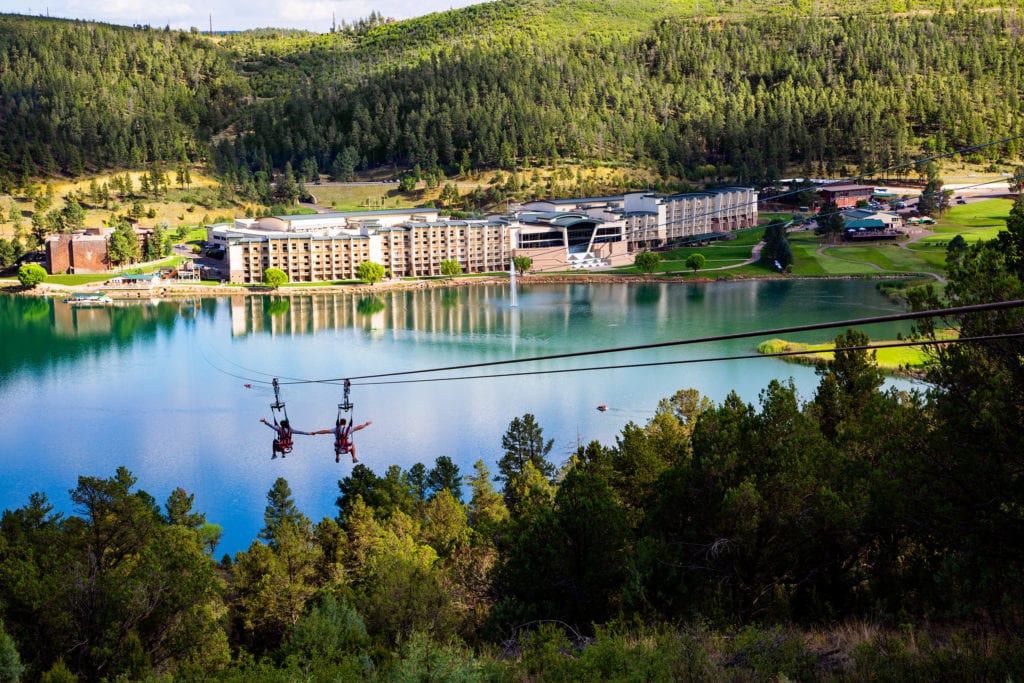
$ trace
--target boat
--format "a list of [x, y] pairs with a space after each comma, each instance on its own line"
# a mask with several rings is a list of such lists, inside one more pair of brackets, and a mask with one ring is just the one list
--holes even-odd
[[102, 293], [79, 293], [63, 300], [66, 303], [76, 307], [82, 307], [105, 306], [113, 303], [113, 299]]
[[607, 411], [608, 408], [607, 405], [602, 404], [602, 405], [597, 406], [597, 410], [603, 412]]

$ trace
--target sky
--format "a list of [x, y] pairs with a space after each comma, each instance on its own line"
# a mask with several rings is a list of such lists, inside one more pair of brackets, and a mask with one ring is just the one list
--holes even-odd
[[128, 26], [145, 25], [187, 30], [192, 27], [209, 31], [211, 14], [214, 31], [237, 30], [268, 27], [303, 29], [322, 33], [330, 31], [333, 15], [338, 23], [364, 18], [373, 12], [399, 20], [479, 3], [486, 0], [419, 0], [415, 3], [404, 0], [0, 0], [0, 12], [71, 19], [83, 19]]

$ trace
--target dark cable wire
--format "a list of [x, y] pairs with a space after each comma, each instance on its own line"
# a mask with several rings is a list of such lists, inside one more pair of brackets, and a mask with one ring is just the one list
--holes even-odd
[[875, 344], [836, 347], [823, 349], [809, 349], [678, 360], [648, 362], [547, 370], [449, 377], [361, 382], [356, 386], [374, 386], [482, 379], [494, 379], [511, 377], [554, 374], [649, 367], [780, 357], [832, 353], [839, 351], [873, 351], [879, 349], [930, 345], [935, 344], [957, 344], [1017, 338], [1024, 337], [1024, 332], [940, 340], [925, 340], [882, 342]]
[[285, 384], [324, 383], [351, 380], [363, 380], [442, 372], [586, 356], [652, 349], [780, 334], [889, 322], [894, 322], [1007, 309], [1024, 306], [1024, 299], [964, 306], [837, 321], [710, 336], [698, 338], [566, 353], [515, 359], [510, 359], [415, 370], [399, 371], [341, 378], [306, 380], [298, 382], [288, 382]]

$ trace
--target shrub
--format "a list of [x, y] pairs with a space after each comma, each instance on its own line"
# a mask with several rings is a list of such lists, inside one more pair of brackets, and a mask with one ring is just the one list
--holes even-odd
[[33, 288], [44, 281], [47, 275], [45, 269], [37, 264], [30, 263], [21, 266], [18, 271], [18, 279], [22, 286], [29, 288]]

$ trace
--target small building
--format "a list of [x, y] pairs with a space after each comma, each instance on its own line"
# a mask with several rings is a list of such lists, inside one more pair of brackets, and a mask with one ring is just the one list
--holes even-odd
[[883, 211], [867, 208], [858, 208], [842, 212], [846, 221], [857, 220], [878, 220], [884, 223], [887, 229], [899, 229], [903, 227], [903, 219], [898, 213], [889, 211]]
[[160, 273], [150, 273], [148, 274], [123, 274], [115, 276], [106, 281], [102, 287], [103, 290], [112, 291], [150, 291], [163, 282]]
[[889, 229], [883, 221], [876, 219], [855, 219], [847, 221], [844, 238], [849, 241], [866, 241], [894, 239], [904, 234], [897, 230]]
[[49, 235], [45, 241], [46, 262], [45, 266], [49, 274], [68, 273], [101, 273], [109, 269], [108, 250], [108, 240], [114, 229], [108, 228], [90, 228], [74, 233]]
[[[46, 262], [45, 267], [49, 274], [86, 274], [107, 272], [111, 266], [108, 250], [110, 237], [115, 229], [106, 227], [104, 228], [89, 228], [71, 233], [48, 235], [45, 241]], [[153, 229], [133, 226], [141, 250], [145, 252], [146, 246], [153, 233]]]
[[818, 189], [824, 203], [834, 203], [839, 209], [856, 207], [859, 201], [869, 202], [874, 192], [875, 187], [853, 184], [824, 185]]

